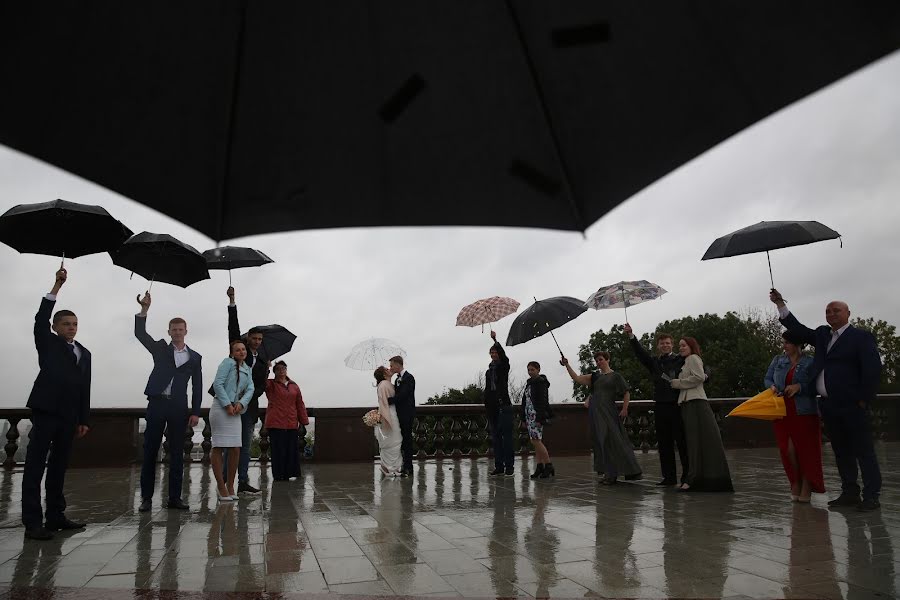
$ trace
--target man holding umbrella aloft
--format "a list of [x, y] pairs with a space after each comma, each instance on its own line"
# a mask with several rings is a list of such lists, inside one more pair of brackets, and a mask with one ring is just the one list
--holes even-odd
[[680, 409], [677, 402], [680, 391], [671, 387], [670, 380], [677, 378], [686, 360], [678, 354], [673, 352], [673, 337], [666, 333], [657, 333], [656, 340], [658, 354], [653, 358], [635, 336], [630, 325], [625, 323], [624, 331], [637, 358], [651, 374], [654, 384], [654, 417], [662, 475], [662, 480], [656, 484], [669, 487], [678, 483], [674, 449], [677, 445], [682, 469], [681, 483], [685, 482], [689, 467], [687, 447]]
[[229, 342], [236, 340], [242, 340], [246, 344], [247, 350], [246, 364], [250, 367], [254, 386], [254, 390], [246, 411], [241, 415], [242, 425], [242, 443], [238, 468], [238, 494], [257, 494], [261, 491], [249, 483], [249, 474], [250, 452], [253, 434], [258, 417], [259, 398], [265, 391], [270, 368], [269, 359], [263, 345], [264, 333], [257, 328], [250, 329], [245, 338], [241, 336], [235, 300], [235, 288], [230, 286], [227, 290], [227, 295], [229, 299], [228, 312], [228, 330]]
[[484, 400], [485, 410], [491, 433], [494, 453], [495, 469], [489, 474], [493, 476], [514, 474], [513, 420], [513, 409], [509, 395], [508, 386], [508, 380], [510, 368], [510, 362], [502, 346], [496, 339], [496, 332], [492, 330], [490, 334], [494, 342], [489, 351], [491, 361], [485, 375]]
[[[41, 540], [53, 539], [52, 531], [83, 528], [84, 524], [71, 521], [64, 514], [66, 504], [63, 492], [65, 474], [74, 439], [82, 437], [89, 431], [88, 420], [90, 409], [91, 353], [75, 339], [78, 323], [76, 315], [68, 310], [61, 310], [53, 314], [51, 328], [47, 328], [58, 292], [67, 279], [67, 271], [61, 267], [57, 272], [53, 288], [43, 299], [35, 317], [34, 336], [40, 368], [27, 403], [31, 411], [32, 428], [29, 435], [22, 486], [22, 516], [26, 538]], [[46, 516], [42, 512], [40, 488], [46, 465]]]

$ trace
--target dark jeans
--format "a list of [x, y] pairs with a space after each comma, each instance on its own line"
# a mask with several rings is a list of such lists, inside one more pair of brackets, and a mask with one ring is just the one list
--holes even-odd
[[862, 494], [864, 499], [878, 499], [881, 490], [882, 480], [876, 454], [874, 448], [869, 418], [865, 409], [855, 405], [848, 407], [841, 407], [836, 410], [832, 407], [823, 411], [823, 419], [834, 453], [838, 470], [842, 481], [842, 492], [857, 496], [861, 493], [857, 480], [858, 473], [857, 462], [862, 475], [863, 486]]
[[398, 411], [398, 419], [402, 436], [401, 451], [403, 462], [403, 471], [413, 472], [413, 424], [415, 417], [415, 409]]
[[146, 415], [146, 426], [144, 434], [144, 457], [141, 473], [141, 499], [151, 499], [154, 494], [156, 470], [156, 461], [164, 431], [167, 432], [170, 459], [168, 485], [168, 497], [170, 501], [181, 500], [183, 469], [184, 439], [190, 412], [185, 402], [152, 395], [148, 400]]
[[488, 421], [492, 439], [495, 464], [495, 469], [512, 469], [514, 465], [514, 436], [513, 425], [514, 409], [511, 405], [494, 409], [488, 409]]
[[271, 456], [270, 457], [273, 478], [277, 481], [300, 476], [300, 456], [298, 443], [299, 438], [297, 429], [278, 429], [274, 428], [268, 430], [269, 435]]
[[675, 457], [675, 448], [677, 445], [682, 471], [681, 483], [685, 482], [689, 469], [688, 452], [680, 409], [676, 403], [664, 403], [656, 402], [654, 406], [655, 425], [661, 469], [663, 478], [672, 481], [678, 481]]
[[[247, 411], [241, 415], [242, 429], [242, 443], [238, 465], [237, 474], [237, 481], [247, 483], [249, 482], [249, 476], [248, 472], [250, 460], [250, 452], [253, 433], [258, 417], [257, 407], [248, 407]], [[223, 472], [227, 480], [228, 464], [227, 452], [224, 454], [223, 461]]]
[[58, 522], [63, 519], [66, 502], [63, 492], [65, 473], [67, 468], [76, 430], [76, 424], [74, 420], [45, 413], [33, 411], [31, 418], [32, 428], [30, 432], [26, 455], [22, 487], [22, 521], [27, 529], [42, 527], [44, 521], [41, 503], [40, 485], [46, 468], [46, 517], [48, 522]]

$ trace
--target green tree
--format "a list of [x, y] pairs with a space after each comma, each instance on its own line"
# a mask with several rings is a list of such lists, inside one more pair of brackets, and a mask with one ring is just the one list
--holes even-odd
[[883, 391], [900, 391], [900, 381], [898, 377], [900, 373], [900, 338], [897, 334], [896, 327], [883, 320], [878, 320], [871, 318], [855, 318], [851, 321], [853, 326], [870, 332], [875, 338], [882, 361], [881, 382]]
[[442, 393], [429, 397], [424, 404], [429, 405], [464, 404], [483, 404], [483, 392], [481, 387], [474, 383], [470, 383], [461, 389], [453, 388], [447, 388]]

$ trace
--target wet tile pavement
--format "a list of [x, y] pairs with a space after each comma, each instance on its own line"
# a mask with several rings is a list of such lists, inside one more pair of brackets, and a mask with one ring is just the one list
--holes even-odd
[[[881, 512], [828, 511], [825, 495], [815, 495], [812, 505], [791, 504], [775, 449], [729, 451], [737, 494], [686, 494], [654, 486], [659, 469], [656, 454], [638, 455], [646, 474], [645, 480], [608, 487], [596, 485], [588, 456], [556, 459], [556, 480], [529, 481], [523, 464], [513, 477], [490, 478], [486, 459], [421, 463], [412, 479], [383, 480], [373, 464], [306, 465], [302, 480], [275, 484], [266, 471], [253, 464], [250, 477], [264, 492], [232, 504], [217, 505], [209, 468], [193, 464], [184, 475], [191, 512], [169, 511], [159, 505], [166, 471], [160, 470], [154, 511], [137, 513], [139, 469], [71, 470], [67, 480], [68, 516], [91, 523], [85, 531], [59, 535], [52, 542], [25, 541], [19, 520], [21, 471], [0, 473], [0, 598], [203, 598], [314, 597], [318, 595], [480, 597], [739, 598], [886, 599], [900, 596], [900, 444], [880, 444], [879, 450], [885, 483]], [[838, 481], [829, 447], [825, 449], [826, 481], [833, 491]]]

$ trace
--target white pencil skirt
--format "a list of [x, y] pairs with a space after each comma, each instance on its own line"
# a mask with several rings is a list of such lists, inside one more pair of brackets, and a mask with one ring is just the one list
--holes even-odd
[[209, 410], [209, 416], [211, 432], [211, 442], [213, 448], [230, 448], [242, 446], [242, 420], [240, 415], [229, 415], [216, 399]]

